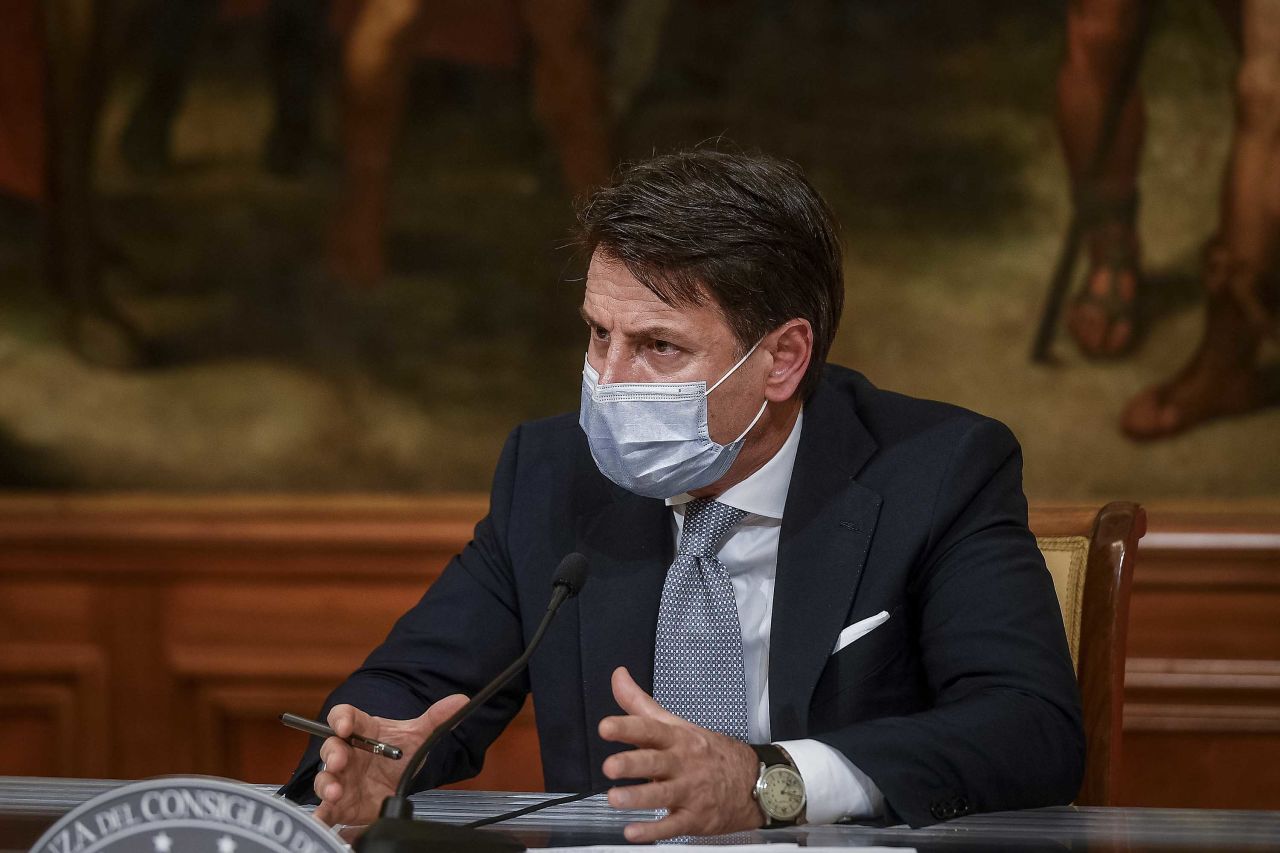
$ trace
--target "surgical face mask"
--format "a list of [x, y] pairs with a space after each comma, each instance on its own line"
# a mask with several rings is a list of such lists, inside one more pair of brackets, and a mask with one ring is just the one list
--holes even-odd
[[704, 381], [683, 383], [622, 383], [598, 384], [599, 375], [588, 362], [584, 365], [579, 423], [586, 435], [594, 461], [607, 478], [628, 491], [650, 498], [668, 498], [710, 485], [726, 474], [740, 451], [746, 436], [765, 412], [767, 399], [743, 433], [731, 443], [720, 445], [709, 437], [707, 396], [737, 370], [758, 347], [758, 343], [709, 389]]

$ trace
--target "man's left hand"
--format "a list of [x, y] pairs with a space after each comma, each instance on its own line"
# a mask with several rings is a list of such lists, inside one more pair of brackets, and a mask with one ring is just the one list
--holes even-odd
[[624, 829], [627, 841], [644, 843], [677, 836], [731, 833], [761, 827], [765, 819], [751, 793], [758, 775], [759, 761], [748, 744], [696, 726], [668, 712], [636, 684], [625, 668], [619, 667], [612, 675], [613, 695], [627, 715], [603, 718], [598, 727], [602, 739], [635, 745], [636, 749], [612, 755], [603, 763], [603, 772], [609, 779], [649, 779], [648, 783], [611, 788], [607, 799], [614, 808], [667, 809], [670, 814], [657, 822], [631, 823]]

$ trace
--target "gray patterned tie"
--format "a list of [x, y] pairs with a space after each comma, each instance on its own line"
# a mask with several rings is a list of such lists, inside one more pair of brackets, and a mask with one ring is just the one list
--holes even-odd
[[746, 688], [741, 628], [729, 573], [716, 555], [728, 532], [741, 521], [747, 512], [709, 500], [695, 500], [687, 503], [677, 554], [667, 574], [662, 595], [655, 642], [654, 699], [666, 709], [691, 723], [744, 741], [748, 740]]

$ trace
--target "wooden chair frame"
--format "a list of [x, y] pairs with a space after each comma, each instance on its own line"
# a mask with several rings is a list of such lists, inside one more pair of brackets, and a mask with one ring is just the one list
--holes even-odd
[[1030, 510], [1030, 528], [1037, 537], [1062, 536], [1087, 536], [1090, 542], [1085, 573], [1077, 675], [1081, 694], [1087, 746], [1084, 781], [1075, 802], [1082, 806], [1114, 806], [1118, 796], [1123, 720], [1125, 664], [1130, 593], [1139, 540], [1147, 532], [1146, 510], [1134, 502], [1111, 502], [1099, 510], [1080, 507], [1043, 507]]

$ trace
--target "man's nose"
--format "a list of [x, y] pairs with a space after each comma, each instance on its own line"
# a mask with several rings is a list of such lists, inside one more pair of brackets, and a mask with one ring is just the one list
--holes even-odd
[[633, 372], [633, 367], [623, 350], [620, 344], [611, 343], [605, 353], [603, 363], [598, 367], [599, 379], [599, 384], [609, 384], [634, 381]]

